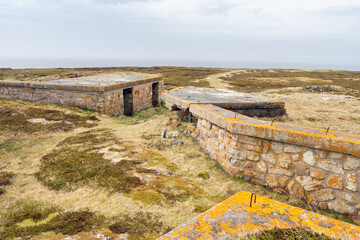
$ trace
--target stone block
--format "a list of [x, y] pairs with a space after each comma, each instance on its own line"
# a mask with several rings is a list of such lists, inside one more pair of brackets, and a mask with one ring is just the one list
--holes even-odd
[[311, 169], [310, 170], [310, 176], [311, 176], [317, 179], [321, 179], [320, 180], [325, 178], [326, 176], [326, 172], [322, 170], [313, 168]]
[[261, 154], [261, 159], [266, 162], [273, 163], [271, 164], [276, 164], [277, 156], [274, 154], [270, 153], [268, 154]]
[[331, 210], [338, 213], [347, 214], [355, 214], [357, 212], [355, 208], [345, 203], [344, 201], [340, 200], [335, 200], [330, 202], [329, 201], [328, 206], [329, 210]]
[[323, 159], [318, 161], [318, 165], [317, 166], [322, 169], [330, 172], [340, 174], [344, 174], [344, 170], [342, 169], [341, 162], [339, 160]]
[[287, 153], [300, 153], [305, 150], [303, 149], [305, 148], [296, 145], [292, 145], [286, 144], [284, 148], [284, 152]]
[[268, 170], [268, 173], [278, 175], [292, 176], [294, 174], [290, 171], [279, 167], [271, 166], [270, 166]]
[[317, 158], [313, 151], [308, 151], [304, 153], [303, 156], [303, 161], [311, 166], [314, 166], [316, 162]]
[[360, 196], [357, 194], [349, 192], [344, 192], [338, 195], [341, 199], [346, 201], [348, 204], [352, 205], [356, 205], [360, 203]]
[[265, 179], [266, 183], [270, 188], [274, 188], [279, 187], [279, 182], [278, 184], [277, 176], [272, 174], [268, 174]]
[[287, 186], [290, 180], [290, 178], [286, 176], [279, 176], [278, 175], [277, 180], [281, 188], [286, 189]]
[[305, 191], [303, 187], [296, 181], [293, 179], [294, 180], [290, 180], [286, 188], [286, 189], [289, 194], [297, 199], [301, 200], [305, 199]]
[[267, 171], [267, 166], [265, 162], [263, 161], [261, 161], [257, 163], [257, 168], [256, 166], [257, 171], [261, 172], [262, 173], [266, 173]]
[[315, 196], [318, 201], [327, 201], [335, 199], [335, 194], [333, 190], [329, 189], [322, 189], [324, 190], [320, 190], [315, 192]]
[[251, 161], [258, 161], [260, 160], [260, 156], [259, 153], [253, 151], [249, 151], [247, 152], [247, 156], [246, 158]]
[[328, 157], [328, 158], [333, 159], [340, 159], [344, 156], [340, 153], [332, 152], [329, 152]]
[[351, 191], [357, 191], [357, 177], [355, 173], [348, 173], [347, 175], [346, 173], [345, 182], [345, 188]]
[[325, 188], [324, 184], [320, 181], [313, 178], [309, 176], [296, 176], [295, 178], [297, 182], [299, 182], [302, 187], [307, 191], [311, 191], [320, 190]]
[[292, 167], [293, 169], [294, 174], [300, 176], [305, 176], [309, 175], [309, 171], [310, 172], [308, 167], [305, 163], [301, 162], [295, 162]]
[[278, 155], [278, 160], [277, 165], [282, 168], [286, 169], [290, 169], [292, 165], [292, 162], [290, 156], [287, 154], [280, 154], [282, 155]]
[[284, 144], [277, 142], [271, 142], [271, 149], [275, 154], [279, 154], [283, 153], [284, 145]]
[[294, 162], [301, 160], [300, 159], [300, 154], [292, 154], [291, 157]]
[[343, 187], [343, 180], [342, 175], [331, 175], [326, 182], [326, 185], [331, 188], [338, 189], [342, 189]]
[[354, 170], [360, 167], [360, 159], [355, 157], [349, 156], [347, 156], [344, 162], [344, 169], [347, 170]]

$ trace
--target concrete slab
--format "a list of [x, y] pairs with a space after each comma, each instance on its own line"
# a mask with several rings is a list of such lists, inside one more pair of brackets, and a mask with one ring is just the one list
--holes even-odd
[[129, 82], [136, 81], [149, 78], [150, 77], [155, 75], [142, 74], [132, 73], [124, 73], [122, 74], [107, 74], [94, 76], [84, 77], [75, 78], [63, 79], [54, 80], [42, 82], [44, 84], [52, 84], [73, 85], [85, 85], [100, 86], [104, 86], [119, 83]]
[[187, 109], [192, 104], [211, 104], [231, 110], [246, 109], [284, 109], [285, 103], [280, 101], [276, 101], [244, 93], [221, 89], [208, 88], [188, 87], [180, 87], [164, 93], [163, 98], [164, 100], [173, 104], [182, 109]]
[[276, 228], [282, 229], [295, 228], [301, 228], [314, 231], [320, 233], [339, 239], [360, 239], [360, 227], [324, 216], [319, 214], [295, 207], [263, 197], [257, 196], [256, 202], [250, 208], [250, 201], [251, 193], [247, 192], [240, 192], [211, 209], [203, 213], [186, 223], [159, 238], [160, 240], [191, 239], [235, 239], [266, 230], [270, 230]]

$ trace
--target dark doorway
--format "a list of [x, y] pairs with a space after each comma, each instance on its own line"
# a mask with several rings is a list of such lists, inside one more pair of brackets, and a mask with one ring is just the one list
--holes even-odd
[[152, 104], [153, 106], [157, 106], [159, 103], [159, 83], [157, 82], [158, 83], [153, 83], [152, 86]]
[[133, 89], [131, 88], [127, 88], [129, 89], [124, 89], [123, 93], [124, 101], [124, 115], [133, 115]]

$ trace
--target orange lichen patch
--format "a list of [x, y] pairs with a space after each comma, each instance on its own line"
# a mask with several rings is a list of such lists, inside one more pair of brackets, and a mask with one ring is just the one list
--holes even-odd
[[257, 196], [257, 202], [250, 207], [250, 199], [251, 193], [247, 192], [240, 192], [211, 209], [201, 214], [197, 217], [187, 223], [159, 238], [163, 240], [168, 239], [220, 239], [233, 236], [242, 236], [276, 228], [285, 229], [303, 228], [309, 230], [332, 237], [348, 239], [360, 239], [360, 227], [343, 222], [315, 213], [295, 207], [263, 197]]

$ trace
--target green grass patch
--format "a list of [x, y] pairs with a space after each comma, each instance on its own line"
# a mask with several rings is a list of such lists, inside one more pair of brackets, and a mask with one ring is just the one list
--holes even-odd
[[150, 107], [138, 112], [136, 112], [131, 116], [125, 116], [125, 115], [113, 117], [116, 121], [122, 124], [133, 125], [134, 125], [145, 122], [152, 119], [155, 116], [161, 115], [169, 111], [169, 110], [162, 105], [158, 105], [160, 106]]
[[339, 86], [348, 89], [344, 94], [351, 95], [359, 97], [360, 95], [360, 72], [356, 71], [297, 71], [276, 69], [272, 70], [264, 69], [249, 69], [245, 71], [240, 72], [228, 77], [221, 77], [225, 82], [231, 85], [232, 89], [241, 92], [256, 92], [271, 89], [279, 89], [293, 87], [306, 87], [312, 89], [314, 85], [320, 89], [327, 89], [329, 85], [334, 86]]
[[126, 215], [120, 216], [116, 222], [109, 226], [109, 229], [116, 234], [120, 234], [127, 233], [130, 235], [130, 239], [134, 239], [132, 237], [144, 239], [144, 238], [149, 239], [154, 239], [164, 234], [171, 229], [165, 225], [165, 223], [160, 220], [160, 216], [156, 215], [146, 212], [136, 212], [130, 216], [131, 215]]
[[323, 234], [315, 233], [315, 232], [303, 229], [274, 229], [272, 230], [264, 231], [258, 234], [248, 236], [244, 238], [241, 239], [245, 240], [334, 240], [334, 238], [332, 238]]
[[14, 174], [10, 172], [0, 172], [0, 186], [6, 186], [11, 184], [11, 180], [14, 176]]
[[[9, 132], [14, 133], [21, 132], [28, 133], [43, 132], [64, 131], [68, 131], [78, 127], [92, 127], [96, 125], [95, 121], [98, 119], [94, 116], [90, 116], [88, 115], [84, 116], [76, 114], [66, 113], [61, 111], [38, 107], [32, 107], [27, 105], [27, 103], [23, 104], [14, 101], [9, 104], [4, 104], [0, 105], [0, 132]], [[35, 119], [40, 119], [40, 122], [32, 121]], [[90, 124], [89, 121], [93, 121]]]
[[41, 233], [44, 232], [52, 231], [56, 233], [60, 233], [66, 235], [73, 235], [85, 231], [89, 231], [93, 229], [93, 227], [100, 227], [104, 222], [104, 218], [93, 213], [87, 210], [71, 211], [64, 211], [54, 206], [45, 204], [38, 202], [17, 202], [5, 215], [0, 234], [0, 239], [12, 239], [17, 238], [28, 239]]

